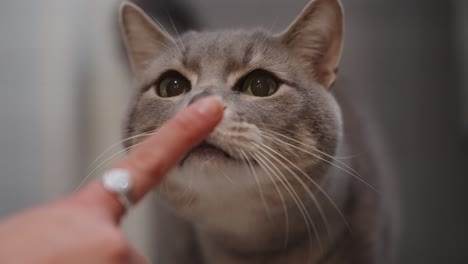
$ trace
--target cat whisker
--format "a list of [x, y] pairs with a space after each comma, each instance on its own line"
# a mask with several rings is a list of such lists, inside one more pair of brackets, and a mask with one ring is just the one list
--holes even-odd
[[[277, 132], [286, 129], [283, 127], [277, 126], [272, 124], [268, 124], [264, 122], [259, 122], [261, 123], [260, 128], [261, 126], [263, 132], [269, 132], [275, 135], [280, 135], [284, 138], [294, 140], [294, 139], [284, 134]], [[350, 154], [347, 156], [329, 156], [336, 161], [341, 159], [346, 160], [353, 159], [360, 156], [361, 154], [362, 153], [358, 153], [354, 154]], [[310, 146], [300, 141], [296, 140], [296, 142], [308, 148], [310, 148], [314, 150], [318, 150], [316, 147]], [[270, 129], [266, 129], [266, 127], [272, 128]], [[344, 164], [348, 165], [345, 163], [344, 163]], [[291, 153], [294, 154], [296, 153]]]
[[192, 191], [193, 189], [193, 175], [191, 174], [189, 174], [189, 185], [187, 186], [185, 191], [184, 192], [184, 196], [188, 191], [191, 195], [190, 199], [188, 199], [186, 204], [183, 207], [185, 208], [190, 206], [194, 200], [196, 196], [195, 195]]
[[192, 175], [186, 174], [187, 175], [189, 179], [189, 183], [183, 192], [179, 194], [180, 195], [176, 198], [175, 199], [177, 200], [182, 198], [188, 193], [191, 188], [190, 188], [192, 185], [192, 178], [194, 177], [190, 176]]
[[266, 201], [263, 190], [259, 181], [259, 178], [252, 164], [243, 150], [239, 149], [238, 148], [239, 153], [244, 157], [244, 162], [248, 165], [256, 183], [258, 190], [259, 188], [259, 193], [263, 204], [267, 212], [268, 218], [269, 216], [270, 221], [272, 221], [272, 217], [271, 210], [267, 202]]
[[[288, 209], [283, 195], [278, 186], [276, 182], [268, 172], [264, 169], [263, 169], [266, 174], [267, 174], [274, 186], [279, 196], [282, 203], [283, 209], [285, 213], [285, 236], [284, 247], [286, 248], [289, 241], [289, 218]], [[254, 173], [254, 168], [245, 152], [241, 150], [239, 150], [244, 158], [248, 163], [250, 168]], [[260, 186], [257, 179], [257, 185]]]
[[[300, 183], [301, 186], [306, 192], [313, 202], [319, 213], [322, 220], [325, 225], [328, 236], [331, 238], [330, 228], [328, 222], [328, 220], [319, 202], [313, 193], [307, 185], [296, 172], [289, 168], [286, 164], [276, 157], [271, 153], [273, 149], [266, 149], [265, 146], [267, 145], [261, 145], [255, 144], [259, 149], [259, 150], [264, 152], [266, 156], [267, 155], [270, 156], [274, 161], [278, 163], [292, 175], [296, 181]], [[273, 152], [274, 153], [281, 157], [282, 157], [287, 160], [284, 156], [278, 153]]]
[[168, 180], [167, 180], [170, 176], [171, 175], [166, 175], [165, 178], [164, 176], [161, 184], [161, 188], [166, 194], [168, 193], [168, 189], [167, 184]]
[[75, 190], [75, 192], [77, 191], [84, 185], [88, 178], [92, 176], [95, 172], [108, 164], [114, 159], [120, 155], [132, 149], [138, 145], [141, 143], [139, 143], [134, 145], [117, 152], [101, 162], [85, 177]]
[[234, 185], [234, 181], [226, 174], [221, 170], [220, 171], [221, 175], [223, 175], [223, 177], [224, 177], [233, 185]]
[[[358, 174], [354, 169], [347, 164], [343, 162], [338, 160], [334, 157], [320, 150], [313, 146], [310, 146], [300, 141], [287, 136], [277, 132], [270, 130], [266, 129], [266, 131], [264, 128], [264, 132], [277, 135], [284, 138], [294, 142], [302, 146], [306, 147], [327, 157], [335, 161], [346, 168], [353, 172], [353, 173]], [[358, 175], [359, 177], [361, 176], [359, 175]]]
[[152, 132], [147, 132], [128, 137], [113, 144], [107, 148], [90, 164], [87, 169], [89, 170], [92, 167], [102, 158], [110, 151], [114, 148], [121, 145], [127, 141], [139, 138], [148, 136], [154, 133], [154, 131], [150, 131]]
[[334, 159], [337, 160], [349, 160], [354, 159], [362, 155], [360, 154], [354, 154], [356, 155], [342, 156], [334, 156]]
[[[263, 147], [269, 149], [269, 150], [277, 155], [285, 161], [291, 166], [299, 172], [315, 186], [329, 201], [332, 205], [337, 211], [340, 216], [348, 229], [350, 229], [350, 226], [344, 215], [336, 204], [328, 194], [322, 187], [322, 186], [315, 181], [314, 182], [313, 178], [306, 173], [300, 168], [298, 166], [288, 159], [283, 155], [277, 151], [266, 145], [267, 144], [260, 143]], [[327, 227], [327, 230], [329, 230], [328, 222], [329, 221], [325, 222]], [[314, 202], [318, 205], [320, 205], [321, 204], [317, 201]], [[285, 168], [289, 168], [283, 164], [285, 163], [281, 163]]]
[[[352, 168], [347, 164], [341, 161], [336, 159], [336, 157], [330, 155], [320, 150], [313, 146], [308, 145], [298, 140], [285, 135], [275, 131], [267, 129], [263, 129], [263, 132], [268, 133], [271, 135], [275, 135], [291, 141], [321, 154], [328, 158], [330, 158], [351, 171], [356, 174], [358, 174], [358, 172]], [[360, 175], [357, 176], [361, 177]]]
[[[309, 254], [309, 258], [311, 257], [313, 245], [312, 240], [313, 242], [312, 235], [312, 230], [316, 235], [319, 243], [319, 247], [322, 252], [323, 249], [321, 239], [317, 229], [308, 211], [304, 204], [300, 199], [294, 188], [281, 171], [265, 156], [262, 153], [258, 152], [254, 155], [259, 164], [264, 168], [265, 172], [268, 169], [280, 182], [289, 194], [296, 204], [300, 212], [304, 219], [304, 223], [306, 224], [307, 234], [308, 232], [310, 250]], [[271, 166], [270, 168], [266, 162], [268, 162]]]
[[[265, 138], [268, 138], [281, 144], [284, 144], [293, 148], [299, 150], [312, 156], [332, 166], [345, 172], [370, 188], [377, 193], [379, 193], [379, 191], [374, 187], [363, 179], [361, 175], [358, 174], [355, 170], [351, 168], [346, 164], [340, 161], [335, 159], [331, 156], [314, 148], [312, 148], [299, 141], [295, 140], [283, 135], [283, 137], [289, 138], [291, 140], [295, 142], [300, 143], [304, 145], [313, 151], [315, 151], [335, 161], [340, 164], [345, 164], [345, 168], [326, 159], [317, 154], [311, 152], [298, 146], [292, 144], [275, 137], [269, 137], [264, 135]], [[262, 132], [268, 134], [267, 130]], [[350, 170], [346, 168], [350, 168], [352, 170]]]

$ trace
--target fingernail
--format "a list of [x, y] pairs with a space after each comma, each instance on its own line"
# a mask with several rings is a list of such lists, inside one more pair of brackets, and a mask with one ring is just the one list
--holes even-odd
[[200, 100], [193, 104], [193, 108], [201, 114], [205, 116], [211, 117], [219, 115], [223, 108], [223, 104], [219, 98], [213, 97], [204, 99]]

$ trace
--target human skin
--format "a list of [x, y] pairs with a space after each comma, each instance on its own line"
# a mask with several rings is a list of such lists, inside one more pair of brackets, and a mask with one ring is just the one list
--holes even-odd
[[[80, 264], [85, 263], [89, 264], [150, 263], [132, 247], [121, 232], [119, 224], [125, 213], [124, 208], [115, 195], [104, 189], [100, 181], [94, 181], [79, 191], [58, 201], [20, 213], [0, 222], [0, 263], [5, 264], [23, 263], [52, 264]], [[150, 191], [159, 184], [166, 173], [194, 146], [203, 140], [216, 126], [221, 121], [223, 114], [223, 104], [215, 98], [206, 98], [195, 102], [169, 121], [154, 134], [133, 150], [124, 158], [115, 163], [111, 168], [122, 168], [128, 170], [133, 175], [134, 185], [131, 195], [136, 203]]]

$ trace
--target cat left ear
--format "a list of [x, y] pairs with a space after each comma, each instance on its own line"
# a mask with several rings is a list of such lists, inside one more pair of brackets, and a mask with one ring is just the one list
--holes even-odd
[[150, 17], [140, 8], [134, 4], [129, 2], [124, 2], [121, 7], [121, 12], [120, 14], [122, 31], [133, 72], [138, 76], [148, 65], [153, 59], [157, 57], [161, 50], [173, 43], [172, 38], [158, 27]]
[[299, 58], [313, 77], [326, 88], [330, 88], [334, 83], [336, 79], [336, 74], [341, 55], [343, 43], [343, 14], [342, 7], [339, 0], [312, 0], [306, 7], [299, 16], [285, 32], [279, 35], [279, 39]]

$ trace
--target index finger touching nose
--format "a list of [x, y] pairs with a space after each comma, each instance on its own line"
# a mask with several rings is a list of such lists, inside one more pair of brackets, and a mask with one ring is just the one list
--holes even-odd
[[[141, 198], [159, 184], [165, 175], [186, 153], [210, 134], [221, 120], [223, 116], [223, 104], [219, 99], [212, 97], [198, 100], [170, 120], [157, 131], [129, 153], [127, 157], [117, 162], [113, 167], [128, 170], [132, 176], [133, 184], [131, 196], [134, 202], [138, 202]], [[122, 205], [114, 194], [105, 189], [100, 181], [95, 181], [83, 189], [80, 194], [86, 197], [85, 199], [95, 199], [93, 203], [106, 208], [113, 216], [119, 220], [124, 213], [124, 209]]]
[[219, 99], [213, 98], [208, 98], [197, 101], [164, 125], [153, 135], [132, 151], [127, 158], [118, 163], [117, 167], [124, 168], [130, 170], [134, 177], [135, 183], [133, 197], [138, 200], [157, 185], [168, 171], [191, 149], [209, 135], [221, 120], [223, 115], [223, 106]]

